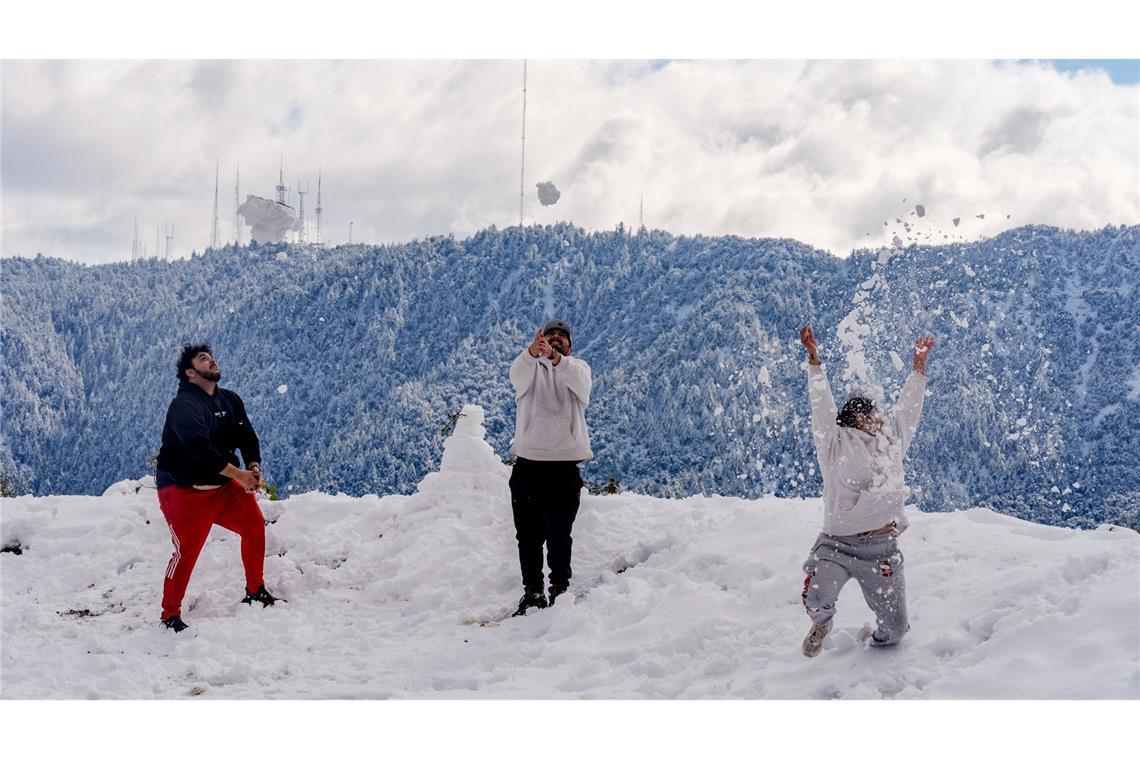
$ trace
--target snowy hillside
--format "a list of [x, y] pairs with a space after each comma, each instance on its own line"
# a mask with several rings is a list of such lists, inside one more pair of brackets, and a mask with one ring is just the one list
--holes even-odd
[[798, 650], [809, 623], [800, 605], [801, 564], [822, 522], [820, 500], [695, 497], [672, 500], [633, 494], [584, 497], [575, 530], [575, 581], [555, 608], [503, 619], [520, 593], [507, 481], [509, 471], [485, 440], [483, 409], [467, 406], [438, 463], [412, 495], [350, 497], [313, 492], [262, 505], [268, 519], [266, 583], [289, 602], [261, 610], [243, 606], [238, 538], [216, 527], [198, 563], [183, 609], [191, 628], [178, 636], [157, 626], [159, 594], [171, 543], [153, 490], [120, 483], [102, 497], [59, 496], [0, 500], [3, 545], [16, 551], [0, 552], [0, 698], [602, 697], [607, 698], [1140, 698], [1140, 534], [1126, 529], [1075, 530], [1028, 523], [983, 509], [934, 514], [911, 511], [911, 528], [899, 541], [906, 560], [912, 631], [895, 651], [863, 649], [852, 635], [869, 616], [854, 583], [843, 590], [835, 630], [820, 657], [809, 661]]
[[111, 483], [146, 472], [175, 386], [172, 366], [182, 342], [209, 340], [223, 369], [223, 385], [241, 393], [261, 438], [269, 478], [282, 492], [411, 493], [439, 458], [445, 422], [467, 401], [484, 406], [489, 443], [504, 457], [514, 428], [514, 401], [505, 368], [541, 323], [556, 315], [574, 325], [574, 352], [592, 365], [595, 386], [588, 416], [595, 455], [583, 474], [594, 485], [615, 477], [627, 488], [651, 495], [818, 496], [822, 486], [812, 451], [798, 329], [812, 323], [840, 397], [856, 378], [891, 395], [904, 381], [911, 342], [919, 332], [939, 338], [929, 372], [931, 393], [907, 468], [918, 505], [930, 512], [982, 506], [1044, 524], [1091, 529], [1104, 522], [1140, 527], [1140, 374], [1140, 316], [1140, 227], [1110, 227], [1090, 233], [1026, 226], [983, 241], [856, 252], [845, 260], [790, 240], [674, 236], [660, 231], [591, 232], [562, 224], [482, 231], [466, 240], [439, 237], [386, 246], [353, 245], [327, 249], [274, 245], [219, 249], [186, 261], [84, 266], [51, 258], [4, 259], [0, 313], [0, 475], [11, 477], [19, 494], [100, 493]]

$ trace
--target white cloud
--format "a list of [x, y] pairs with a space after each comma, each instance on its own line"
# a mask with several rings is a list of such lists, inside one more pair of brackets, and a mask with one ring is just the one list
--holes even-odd
[[[673, 62], [663, 66], [642, 62], [538, 61], [528, 65], [526, 222], [570, 221], [594, 230], [636, 224], [640, 193], [644, 190], [646, 224], [676, 233], [790, 237], [845, 255], [854, 247], [885, 243], [908, 221], [915, 241], [924, 234], [975, 237], [1029, 222], [1081, 228], [1140, 221], [1139, 87], [1113, 85], [1103, 73], [1062, 74], [1045, 65], [982, 62]], [[55, 255], [92, 262], [129, 258], [134, 214], [152, 246], [155, 224], [175, 223], [175, 251], [201, 250], [210, 238], [214, 159], [222, 160], [220, 229], [230, 234], [235, 163], [241, 162], [242, 192], [271, 197], [283, 154], [287, 186], [309, 185], [308, 216], [312, 218], [318, 167], [323, 170], [326, 240], [343, 243], [351, 220], [354, 240], [393, 241], [518, 223], [521, 65], [510, 62], [224, 62], [32, 62], [3, 64], [3, 255]], [[563, 194], [557, 205], [542, 207], [534, 192], [538, 181], [553, 181]], [[928, 210], [922, 221], [910, 215], [918, 202]]]

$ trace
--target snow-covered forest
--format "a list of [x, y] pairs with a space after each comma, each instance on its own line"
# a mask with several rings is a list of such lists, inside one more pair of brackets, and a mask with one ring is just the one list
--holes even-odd
[[653, 496], [815, 497], [822, 490], [810, 436], [799, 326], [812, 323], [841, 398], [844, 378], [881, 385], [888, 399], [905, 380], [914, 335], [936, 335], [925, 413], [907, 464], [916, 504], [927, 513], [980, 507], [1050, 525], [1091, 528], [1105, 522], [1140, 527], [1140, 343], [1140, 227], [1112, 227], [1091, 233], [1025, 226], [984, 241], [860, 251], [845, 260], [790, 240], [673, 236], [656, 230], [588, 232], [570, 225], [485, 230], [466, 240], [434, 238], [398, 245], [321, 248], [268, 245], [221, 249], [181, 261], [86, 266], [46, 257], [3, 260], [0, 390], [4, 423], [0, 471], [20, 494], [100, 494], [110, 483], [151, 473], [165, 409], [175, 390], [174, 362], [182, 342], [212, 342], [228, 387], [242, 394], [261, 439], [268, 478], [285, 495], [314, 490], [352, 495], [410, 493], [439, 459], [449, 418], [469, 401], [486, 408], [488, 442], [506, 459], [515, 411], [506, 366], [548, 315], [573, 324], [575, 354], [592, 365], [596, 389], [588, 415], [595, 457], [583, 470], [590, 484], [617, 478], [622, 487]]

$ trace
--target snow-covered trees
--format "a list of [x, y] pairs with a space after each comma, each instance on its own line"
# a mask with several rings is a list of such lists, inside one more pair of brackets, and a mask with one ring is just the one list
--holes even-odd
[[[190, 260], [89, 267], [45, 258], [3, 260], [0, 390], [4, 419], [0, 468], [36, 492], [100, 493], [107, 484], [143, 473], [175, 385], [173, 362], [183, 341], [211, 341], [223, 369], [223, 384], [241, 393], [263, 442], [268, 475], [286, 494], [317, 488], [353, 494], [407, 492], [440, 460], [440, 427], [466, 402], [484, 406], [488, 439], [506, 457], [515, 409], [505, 367], [546, 317], [564, 317], [574, 328], [574, 349], [594, 368], [595, 390], [588, 416], [596, 458], [583, 469], [588, 482], [620, 481], [623, 488], [658, 494], [818, 495], [821, 486], [810, 435], [798, 327], [815, 324], [823, 358], [837, 379], [857, 360], [890, 397], [904, 381], [914, 334], [933, 333], [939, 341], [929, 367], [931, 395], [907, 467], [924, 509], [985, 505], [1043, 522], [1084, 526], [1106, 520], [1135, 525], [1140, 492], [1140, 346], [1136, 344], [1139, 228], [1110, 228], [1091, 234], [1028, 226], [976, 244], [858, 253], [846, 261], [791, 241], [677, 237], [654, 231], [588, 233], [570, 225], [485, 230], [466, 240], [440, 237], [397, 245], [313, 249], [275, 244], [216, 250]], [[862, 325], [863, 354], [838, 339], [843, 319]]]

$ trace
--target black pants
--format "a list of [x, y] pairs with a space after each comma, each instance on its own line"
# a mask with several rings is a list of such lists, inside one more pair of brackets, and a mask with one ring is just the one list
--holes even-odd
[[572, 528], [579, 506], [582, 481], [576, 463], [571, 461], [539, 461], [529, 460], [519, 457], [514, 465], [509, 482], [523, 584], [528, 593], [543, 590], [543, 542], [547, 548], [547, 560], [550, 570], [551, 585], [567, 586], [572, 575], [571, 566]]

